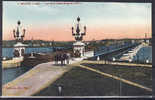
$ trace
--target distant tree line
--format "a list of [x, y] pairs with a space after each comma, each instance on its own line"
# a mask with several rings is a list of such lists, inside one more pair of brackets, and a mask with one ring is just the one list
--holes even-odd
[[[27, 45], [29, 46], [27, 47], [53, 47], [51, 46], [56, 47], [70, 47], [71, 46], [73, 42], [72, 41], [66, 42], [61, 41], [63, 42], [60, 41], [50, 41], [36, 40], [25, 40], [23, 43]], [[13, 47], [16, 43], [16, 41], [14, 40], [5, 40], [2, 42], [2, 46], [5, 47]]]

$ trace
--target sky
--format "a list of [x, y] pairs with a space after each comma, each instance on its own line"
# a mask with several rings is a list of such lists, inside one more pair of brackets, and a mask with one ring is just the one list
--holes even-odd
[[13, 29], [16, 29], [17, 21], [20, 20], [22, 27], [26, 29], [25, 40], [36, 39], [44, 40], [51, 41], [49, 40], [62, 41], [67, 41], [74, 40], [74, 37], [72, 35], [71, 27], [77, 25], [77, 18], [79, 15], [80, 19], [81, 31], [85, 25], [87, 28], [86, 36], [84, 36], [84, 40], [93, 40], [110, 39], [133, 38], [144, 38], [146, 33], [148, 37], [152, 37], [152, 24], [151, 11], [152, 7], [151, 3], [129, 3], [107, 2], [72, 2], [72, 5], [69, 1], [68, 4], [64, 4], [61, 2], [27, 2], [3, 1], [3, 40], [10, 40], [14, 39], [13, 36]]

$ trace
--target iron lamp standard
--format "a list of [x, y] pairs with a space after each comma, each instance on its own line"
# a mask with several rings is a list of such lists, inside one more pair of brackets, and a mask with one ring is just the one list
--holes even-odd
[[85, 48], [85, 43], [82, 42], [84, 34], [85, 36], [86, 34], [86, 26], [84, 26], [84, 32], [81, 32], [80, 23], [80, 17], [77, 17], [77, 23], [75, 28], [73, 27], [71, 28], [72, 32], [72, 37], [73, 35], [76, 41], [77, 42], [73, 43], [73, 48], [74, 54], [76, 57], [80, 57], [84, 56]]
[[21, 22], [19, 20], [17, 23], [17, 28], [16, 32], [14, 28], [13, 31], [13, 33], [14, 37], [17, 42], [23, 42], [23, 38], [25, 37], [26, 29], [23, 29], [21, 33], [20, 30], [20, 26]]
[[26, 30], [27, 29], [22, 29], [20, 25], [21, 25], [21, 22], [19, 21], [17, 21], [17, 25], [16, 29], [17, 30], [13, 29], [13, 35], [17, 43], [14, 45], [14, 50], [13, 54], [15, 58], [20, 58], [18, 57], [23, 58], [25, 51], [25, 46], [28, 46], [24, 44], [23, 43], [24, 40], [23, 40], [25, 36]]

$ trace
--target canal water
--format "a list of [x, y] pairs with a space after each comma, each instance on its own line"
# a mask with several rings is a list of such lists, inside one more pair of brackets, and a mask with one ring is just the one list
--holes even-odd
[[[51, 47], [41, 47], [39, 48], [26, 48], [25, 53], [27, 54], [32, 52], [39, 53], [48, 52], [52, 52], [53, 50], [53, 48]], [[2, 56], [5, 57], [10, 57], [8, 58], [13, 57], [13, 53], [14, 49], [12, 48], [2, 48]]]
[[[5, 84], [13, 80], [19, 76], [26, 72], [32, 68], [34, 67], [32, 66], [21, 66], [16, 68], [2, 69], [2, 84]], [[42, 47], [38, 48], [26, 48], [25, 54], [26, 53], [27, 54], [33, 52], [39, 53], [40, 51], [40, 53], [47, 52], [52, 52], [53, 50], [53, 48], [51, 47]], [[2, 56], [5, 57], [9, 57], [7, 58], [13, 57], [13, 48], [2, 48]], [[57, 47], [60, 48], [62, 47]]]
[[34, 67], [28, 66], [21, 66], [23, 67], [12, 68], [6, 69], [2, 69], [2, 84], [5, 84], [13, 80], [19, 76], [23, 74], [32, 68]]
[[146, 62], [146, 60], [149, 60], [150, 63], [152, 63], [152, 46], [144, 46], [146, 47], [142, 47], [137, 53], [135, 57], [134, 55], [133, 61], [134, 61], [138, 60], [142, 62]]

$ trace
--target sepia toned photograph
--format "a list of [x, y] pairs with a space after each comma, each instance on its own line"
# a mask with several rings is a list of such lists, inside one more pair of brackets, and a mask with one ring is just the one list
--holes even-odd
[[117, 2], [59, 2], [19, 1], [3, 1], [2, 24], [2, 97], [45, 97], [101, 97], [134, 97], [152, 97], [152, 3], [139, 3]]

